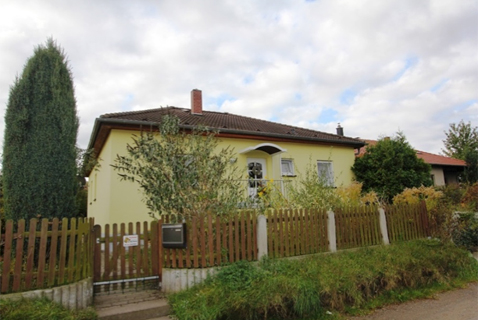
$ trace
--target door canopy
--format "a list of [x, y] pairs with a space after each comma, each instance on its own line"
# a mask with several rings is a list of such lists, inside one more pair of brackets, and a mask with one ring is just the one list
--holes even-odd
[[249, 147], [239, 152], [240, 154], [247, 153], [251, 151], [258, 150], [263, 151], [271, 155], [278, 153], [288, 151], [274, 144], [270, 143], [263, 143], [252, 147]]

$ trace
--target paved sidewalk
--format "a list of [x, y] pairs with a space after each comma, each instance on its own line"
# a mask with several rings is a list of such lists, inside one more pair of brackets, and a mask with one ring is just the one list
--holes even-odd
[[146, 290], [145, 291], [105, 294], [95, 297], [94, 305], [100, 320], [160, 320], [169, 318], [167, 317], [162, 317], [169, 314], [169, 306], [163, 294], [158, 290]]
[[473, 283], [464, 289], [458, 289], [438, 294], [434, 299], [425, 299], [412, 301], [397, 305], [393, 305], [382, 308], [367, 316], [348, 318], [351, 320], [478, 320], [478, 283]]

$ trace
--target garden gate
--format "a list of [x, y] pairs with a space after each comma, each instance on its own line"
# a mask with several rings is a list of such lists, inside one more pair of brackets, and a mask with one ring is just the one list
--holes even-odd
[[94, 225], [94, 236], [93, 279], [96, 294], [103, 291], [120, 290], [148, 286], [158, 287], [161, 280], [162, 259], [160, 259], [162, 250], [161, 239], [161, 222], [155, 221], [150, 222], [122, 223], [121, 224], [105, 225], [103, 229], [100, 225]]

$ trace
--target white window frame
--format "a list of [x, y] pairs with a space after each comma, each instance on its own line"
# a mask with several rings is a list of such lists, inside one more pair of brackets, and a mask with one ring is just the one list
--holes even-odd
[[[325, 175], [324, 179], [327, 186], [331, 187], [335, 187], [335, 183], [333, 165], [332, 161], [328, 161], [318, 160], [317, 163], [317, 171], [319, 179], [320, 179]], [[326, 166], [326, 168], [323, 167]]]
[[[281, 175], [284, 176], [295, 176], [294, 169], [294, 164], [293, 159], [281, 159]], [[286, 167], [286, 170], [284, 170], [284, 167]]]
[[266, 159], [262, 158], [247, 158], [247, 165], [249, 166], [250, 163], [260, 163], [262, 167], [262, 177], [263, 178], [254, 180], [256, 182], [255, 186], [248, 186], [248, 193], [251, 198], [256, 197], [258, 193], [258, 187], [263, 179], [264, 181], [267, 173], [266, 168], [266, 163], [267, 165]]

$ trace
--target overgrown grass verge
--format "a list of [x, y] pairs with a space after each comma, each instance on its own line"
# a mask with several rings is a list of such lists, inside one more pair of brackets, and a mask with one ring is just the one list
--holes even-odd
[[97, 314], [93, 308], [88, 308], [83, 310], [73, 311], [67, 309], [61, 305], [46, 298], [38, 298], [34, 299], [11, 300], [5, 299], [0, 300], [0, 319], [5, 320], [46, 320], [44, 319], [53, 320], [93, 320], [97, 319]]
[[393, 245], [368, 248], [334, 254], [319, 255], [299, 260], [264, 260], [256, 264], [241, 262], [223, 268], [213, 277], [208, 278], [205, 282], [188, 290], [168, 296], [174, 314], [181, 320], [198, 319], [324, 319], [333, 319], [330, 314], [345, 313], [359, 314], [363, 310], [373, 308], [388, 303], [429, 295], [432, 290], [455, 287], [478, 279], [478, 263], [468, 252], [452, 245], [431, 241], [414, 241]]

